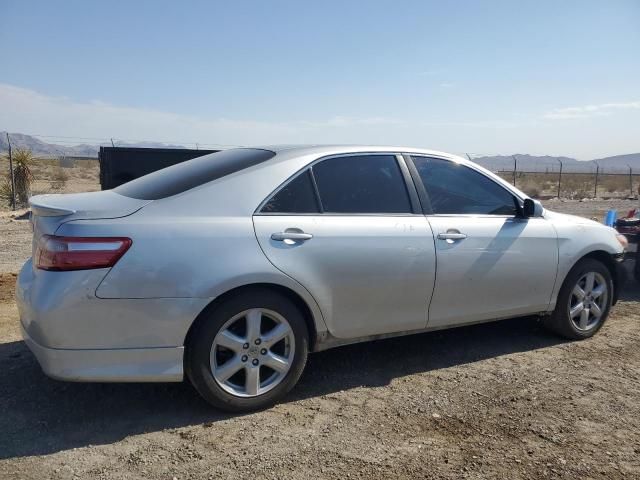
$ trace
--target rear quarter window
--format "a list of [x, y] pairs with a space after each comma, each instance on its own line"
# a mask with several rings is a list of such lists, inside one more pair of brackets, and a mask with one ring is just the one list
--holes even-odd
[[113, 191], [121, 195], [142, 200], [157, 200], [175, 195], [212, 181], [261, 163], [273, 158], [276, 154], [270, 150], [241, 148], [226, 150], [193, 159], [159, 170], [116, 187]]

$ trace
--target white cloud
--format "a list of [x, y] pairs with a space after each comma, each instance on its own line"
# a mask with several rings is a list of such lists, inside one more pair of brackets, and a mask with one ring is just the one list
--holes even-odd
[[337, 116], [317, 121], [275, 122], [222, 118], [209, 119], [157, 110], [113, 105], [102, 101], [77, 102], [65, 97], [52, 97], [28, 89], [0, 83], [0, 129], [31, 134], [123, 139], [133, 141], [145, 140], [172, 143], [192, 143], [230, 145], [239, 145], [321, 141], [345, 141], [356, 129], [360, 132], [385, 127], [402, 125], [402, 120], [380, 116], [365, 117]]
[[546, 113], [542, 118], [549, 119], [565, 119], [586, 118], [610, 115], [617, 110], [640, 109], [640, 101], [630, 101], [632, 102], [620, 103], [609, 103], [594, 105], [590, 105], [575, 107], [558, 108]]

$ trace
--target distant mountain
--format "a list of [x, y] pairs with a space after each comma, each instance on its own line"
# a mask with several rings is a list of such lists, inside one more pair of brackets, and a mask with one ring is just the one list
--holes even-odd
[[595, 160], [597, 161], [601, 168], [608, 169], [618, 169], [627, 171], [630, 166], [635, 172], [640, 172], [640, 153], [632, 153], [634, 154], [629, 154], [613, 156]]
[[[30, 149], [36, 156], [56, 157], [63, 156], [71, 156], [92, 157], [97, 158], [100, 145], [83, 144], [70, 146], [53, 144], [43, 141], [36, 137], [18, 133], [10, 133], [11, 144], [13, 149], [22, 148]], [[158, 142], [117, 142], [115, 146], [130, 147], [159, 148], [186, 148], [182, 145], [166, 144]], [[8, 152], [8, 144], [6, 136], [6, 132], [0, 132], [0, 153]], [[104, 146], [111, 146], [111, 143], [103, 143]]]
[[[70, 146], [64, 146], [47, 143], [35, 137], [18, 133], [11, 133], [10, 136], [12, 148], [25, 148], [29, 149], [37, 156], [84, 156], [97, 157], [99, 146], [85, 144]], [[6, 132], [0, 132], [0, 152], [4, 152], [8, 151], [8, 144], [6, 136]]]
[[492, 171], [512, 171], [514, 167], [514, 156], [517, 161], [517, 169], [521, 171], [534, 171], [538, 172], [553, 171], [559, 170], [560, 164], [558, 159], [563, 163], [563, 169], [573, 168], [582, 171], [591, 169], [589, 162], [579, 161], [575, 159], [567, 157], [535, 156], [524, 154], [517, 154], [515, 155], [503, 155], [493, 156], [471, 157], [473, 161]]
[[628, 172], [629, 166], [636, 172], [640, 174], [640, 153], [621, 155], [586, 161], [582, 161], [567, 157], [535, 156], [524, 154], [472, 157], [473, 161], [492, 171], [512, 171], [514, 167], [514, 157], [517, 159], [517, 171], [546, 172], [556, 172], [560, 170], [560, 161], [564, 172], [595, 172], [598, 165], [603, 172]]

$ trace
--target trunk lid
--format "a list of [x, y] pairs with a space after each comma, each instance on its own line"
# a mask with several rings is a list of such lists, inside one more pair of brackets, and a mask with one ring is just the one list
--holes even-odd
[[33, 228], [33, 244], [34, 250], [37, 240], [44, 234], [54, 235], [60, 225], [72, 220], [108, 219], [124, 217], [132, 214], [151, 202], [151, 200], [140, 200], [120, 195], [110, 190], [70, 194], [55, 194], [37, 195], [30, 198], [29, 203], [32, 211], [31, 220]]

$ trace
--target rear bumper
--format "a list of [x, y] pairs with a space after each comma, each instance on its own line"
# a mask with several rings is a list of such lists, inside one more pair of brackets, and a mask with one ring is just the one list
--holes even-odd
[[182, 347], [190, 325], [210, 300], [199, 298], [133, 298], [103, 299], [95, 296], [95, 291], [108, 270], [104, 269], [55, 272], [35, 270], [30, 259], [19, 273], [16, 288], [16, 300], [23, 328], [34, 341], [47, 348], [59, 350], [128, 350]]
[[183, 347], [148, 348], [136, 349], [58, 349], [44, 347], [31, 338], [22, 326], [22, 334], [26, 344], [36, 357], [42, 369], [47, 376], [59, 380], [85, 382], [179, 382], [183, 380]]
[[30, 260], [19, 273], [16, 288], [16, 298], [24, 341], [36, 357], [45, 374], [53, 378], [70, 381], [107, 382], [178, 382], [183, 380], [184, 339], [190, 325], [207, 303], [207, 299], [171, 298], [135, 299], [99, 299], [93, 293], [106, 271], [97, 269], [84, 271], [60, 272], [34, 271]]

